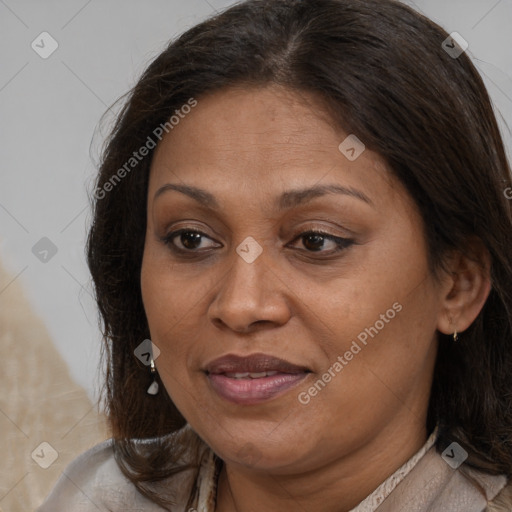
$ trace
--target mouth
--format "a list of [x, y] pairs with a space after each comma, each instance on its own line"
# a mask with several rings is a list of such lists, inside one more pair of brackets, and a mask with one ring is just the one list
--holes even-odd
[[213, 390], [221, 397], [233, 403], [244, 405], [257, 404], [280, 396], [303, 381], [311, 371], [308, 367], [294, 364], [288, 361], [265, 354], [254, 354], [245, 357], [229, 354], [210, 362], [203, 369]]

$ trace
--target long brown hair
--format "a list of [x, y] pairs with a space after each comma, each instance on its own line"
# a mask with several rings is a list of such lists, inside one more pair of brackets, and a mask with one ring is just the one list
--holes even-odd
[[[118, 180], [111, 180], [152, 134], [193, 97], [200, 103], [202, 95], [234, 85], [261, 86], [272, 83], [322, 98], [334, 122], [347, 133], [356, 133], [366, 146], [384, 157], [396, 178], [403, 183], [422, 214], [432, 275], [438, 276], [448, 250], [455, 249], [469, 255], [471, 238], [481, 240], [491, 256], [492, 290], [480, 314], [455, 345], [448, 336], [438, 333], [439, 347], [427, 423], [429, 431], [439, 424], [438, 451], [457, 440], [470, 454], [467, 464], [492, 474], [512, 475], [512, 206], [503, 193], [511, 173], [486, 87], [466, 53], [455, 58], [441, 45], [449, 36], [442, 28], [405, 5], [391, 0], [250, 0], [234, 6], [196, 26], [177, 38], [150, 64], [130, 94], [105, 145], [93, 200], [93, 220], [87, 244], [88, 262], [94, 282], [105, 342], [106, 368], [105, 398], [118, 464], [143, 494], [150, 495], [143, 482], [163, 479], [177, 471], [175, 464], [180, 450], [166, 436], [186, 423], [161, 384], [161, 393], [151, 397], [145, 393], [151, 381], [149, 370], [134, 355], [134, 349], [150, 335], [141, 297], [140, 274], [146, 227], [147, 186], [153, 150]], [[156, 450], [142, 452], [133, 439], [158, 438]], [[165, 502], [154, 495], [150, 498], [164, 506]]]

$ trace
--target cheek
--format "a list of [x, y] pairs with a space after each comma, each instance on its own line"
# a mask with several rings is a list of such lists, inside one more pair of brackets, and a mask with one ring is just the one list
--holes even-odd
[[197, 352], [201, 353], [200, 338], [206, 319], [205, 311], [208, 291], [213, 285], [215, 281], [203, 273], [192, 278], [169, 263], [169, 258], [159, 254], [159, 250], [149, 248], [145, 251], [141, 271], [141, 293], [152, 342], [160, 349], [160, 354], [155, 363], [166, 389], [173, 399], [186, 393], [190, 377], [190, 369], [197, 367]]
[[[187, 401], [191, 401], [189, 375], [187, 370], [190, 359], [189, 355], [191, 348], [190, 340], [183, 336], [188, 312], [191, 308], [187, 295], [182, 293], [176, 293], [176, 284], [165, 274], [161, 273], [156, 265], [151, 265], [149, 261], [143, 267], [141, 275], [141, 290], [152, 342], [160, 349], [160, 355], [155, 361], [156, 368], [160, 378], [167, 392], [177, 408], [185, 417], [189, 417], [189, 412], [186, 406]], [[194, 404], [198, 397], [194, 396]], [[194, 407], [200, 407], [199, 403]]]
[[355, 420], [362, 425], [372, 425], [382, 417], [390, 417], [406, 407], [412, 410], [415, 406], [410, 402], [429, 389], [435, 355], [435, 341], [436, 307], [429, 283], [425, 282], [411, 294], [403, 294], [400, 287], [394, 288], [374, 299], [372, 307], [363, 314], [355, 309], [352, 318], [346, 320], [351, 329], [344, 328], [340, 319], [340, 325], [337, 350], [329, 353], [329, 365], [318, 378], [331, 381], [319, 391], [313, 388], [305, 391], [318, 395], [311, 401], [319, 415], [323, 407], [329, 407], [335, 417]]
[[166, 333], [171, 336], [174, 328], [179, 328], [179, 323], [189, 314], [205, 292], [205, 283], [200, 283], [196, 278], [184, 277], [184, 272], [178, 267], [172, 264], [165, 248], [155, 247], [155, 244], [151, 243], [146, 246], [141, 271], [141, 290], [144, 307], [151, 332], [163, 340], [167, 337]]
[[176, 371], [172, 366], [180, 362], [183, 356], [183, 347], [180, 346], [178, 332], [180, 321], [183, 317], [188, 307], [186, 297], [181, 296], [181, 300], [178, 300], [176, 283], [170, 279], [171, 273], [161, 258], [155, 257], [155, 252], [150, 248], [145, 250], [141, 271], [141, 290], [143, 303], [152, 342], [160, 349], [160, 354], [155, 363], [158, 371], [164, 383]]
[[327, 355], [327, 362], [315, 379], [329, 382], [324, 386], [320, 381], [316, 386], [300, 389], [307, 394], [302, 396], [303, 402], [309, 401], [312, 415], [325, 416], [324, 410], [329, 410], [333, 418], [351, 419], [362, 425], [373, 425], [382, 417], [394, 414], [408, 404], [413, 391], [428, 389], [435, 355], [435, 333], [437, 318], [437, 307], [435, 287], [430, 276], [422, 245], [401, 244], [393, 259], [391, 249], [382, 248], [366, 259], [364, 265], [354, 270], [349, 278], [337, 281], [330, 289], [331, 301], [319, 300], [313, 303], [319, 318], [330, 327], [330, 343], [324, 343], [324, 350]]

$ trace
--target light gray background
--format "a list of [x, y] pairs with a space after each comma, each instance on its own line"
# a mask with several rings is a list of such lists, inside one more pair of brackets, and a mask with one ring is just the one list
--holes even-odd
[[[161, 51], [169, 40], [214, 12], [235, 2], [225, 0], [154, 0], [150, 2], [113, 0], [31, 1], [0, 0], [0, 160], [1, 164], [0, 209], [0, 257], [9, 272], [21, 281], [36, 312], [43, 318], [58, 349], [69, 366], [74, 379], [85, 388], [92, 399], [97, 399], [97, 371], [100, 341], [96, 310], [84, 254], [85, 235], [90, 219], [86, 189], [91, 189], [95, 166], [90, 157], [90, 143], [101, 116], [114, 101], [132, 86], [150, 61]], [[496, 108], [510, 156], [512, 140], [508, 126], [512, 124], [512, 0], [419, 0], [406, 2], [441, 25], [449, 32], [457, 31], [469, 42], [468, 52], [482, 74]], [[58, 42], [58, 48], [48, 59], [42, 59], [31, 47], [31, 42], [45, 30]], [[46, 263], [38, 261], [31, 249], [42, 237], [48, 237], [57, 247], [58, 253]], [[0, 294], [10, 284], [0, 283]], [[92, 149], [94, 155], [98, 154], [96, 143]]]

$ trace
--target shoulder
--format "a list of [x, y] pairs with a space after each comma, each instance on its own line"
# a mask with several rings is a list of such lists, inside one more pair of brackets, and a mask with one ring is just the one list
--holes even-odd
[[123, 475], [116, 462], [114, 455], [112, 438], [98, 444], [77, 457], [66, 467], [53, 489], [37, 512], [67, 512], [71, 510], [75, 512], [110, 512], [123, 511], [127, 509], [154, 512], [161, 512], [163, 509], [145, 498], [138, 492], [133, 484]]
[[435, 444], [424, 455], [379, 507], [379, 512], [392, 512], [403, 509], [408, 504], [417, 503], [415, 510], [429, 511], [472, 512], [512, 512], [510, 505], [510, 493], [507, 497], [507, 477], [503, 475], [491, 475], [471, 467], [465, 462], [457, 464], [452, 460], [453, 454], [444, 456]]
[[[73, 460], [65, 469], [53, 489], [37, 512], [122, 512], [162, 512], [166, 510], [143, 496], [134, 485], [122, 472], [115, 458], [113, 438], [96, 445]], [[211, 503], [214, 490], [215, 472], [214, 453], [187, 424], [181, 429], [161, 438], [141, 439], [132, 440], [144, 450], [145, 445], [152, 451], [159, 451], [164, 443], [171, 441], [177, 447], [184, 448], [175, 462], [177, 471], [163, 480], [147, 481], [144, 485], [147, 491], [172, 502], [182, 510], [183, 504], [193, 499], [194, 503]]]
[[506, 487], [489, 503], [486, 512], [512, 512], [512, 481], [510, 481]]
[[506, 475], [492, 475], [477, 469], [468, 467], [464, 463], [461, 468], [462, 473], [470, 484], [483, 496], [486, 501], [486, 506], [483, 512], [512, 512], [512, 481], [509, 480]]

